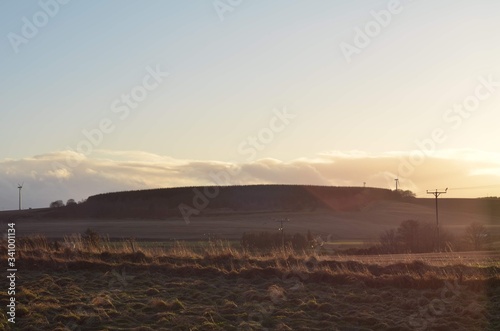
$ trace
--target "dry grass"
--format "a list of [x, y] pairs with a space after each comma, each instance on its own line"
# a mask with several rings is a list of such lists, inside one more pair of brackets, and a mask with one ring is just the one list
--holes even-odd
[[[97, 246], [86, 245], [79, 236], [67, 236], [57, 251], [44, 237], [35, 237], [19, 244], [18, 255], [17, 329], [28, 330], [311, 330], [500, 330], [500, 264], [497, 256], [481, 254], [467, 256], [448, 253], [444, 254], [361, 257], [324, 256], [309, 252], [295, 252], [289, 249], [259, 254], [233, 248], [228, 242], [214, 241], [203, 247], [193, 248], [180, 241], [168, 249], [142, 247], [140, 243], [125, 242], [118, 244], [105, 240]], [[9, 329], [4, 311], [0, 315], [0, 328]], [[2, 306], [7, 302], [6, 293], [2, 292], [0, 299]]]

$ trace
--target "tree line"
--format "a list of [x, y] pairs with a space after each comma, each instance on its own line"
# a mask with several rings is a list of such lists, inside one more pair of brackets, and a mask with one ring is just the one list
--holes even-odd
[[379, 239], [380, 243], [379, 248], [382, 253], [423, 253], [437, 251], [452, 251], [481, 250], [486, 248], [487, 244], [491, 242], [491, 235], [483, 224], [475, 222], [466, 227], [464, 232], [461, 236], [456, 236], [441, 228], [438, 237], [436, 224], [414, 220], [405, 220], [397, 228], [388, 230], [381, 234]]
[[52, 208], [58, 208], [66, 206], [70, 207], [72, 206], [76, 206], [77, 204], [77, 202], [73, 199], [68, 199], [65, 205], [62, 200], [57, 200], [50, 203], [49, 207]]

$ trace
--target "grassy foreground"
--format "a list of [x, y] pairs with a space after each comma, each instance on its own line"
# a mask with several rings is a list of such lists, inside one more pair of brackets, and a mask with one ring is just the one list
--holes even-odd
[[[226, 242], [213, 242], [202, 249], [196, 250], [180, 243], [169, 249], [142, 248], [135, 244], [89, 246], [79, 241], [66, 241], [72, 244], [55, 250], [42, 237], [22, 244], [18, 249], [18, 265], [16, 325], [8, 323], [4, 308], [0, 314], [0, 329], [11, 330], [500, 330], [500, 262], [493, 260], [464, 262], [451, 256], [443, 262], [405, 259], [382, 263], [376, 258], [336, 257], [319, 255], [314, 252], [273, 251], [266, 254], [258, 254], [234, 249]], [[2, 290], [0, 298], [2, 306], [6, 305], [9, 296]]]

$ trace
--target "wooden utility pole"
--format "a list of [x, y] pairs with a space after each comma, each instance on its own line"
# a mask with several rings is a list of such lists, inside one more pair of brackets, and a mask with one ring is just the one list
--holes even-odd
[[436, 220], [436, 224], [437, 242], [437, 248], [439, 252], [440, 250], [440, 236], [439, 225], [438, 206], [438, 199], [439, 195], [444, 194], [446, 193], [448, 188], [446, 188], [445, 191], [438, 191], [438, 189], [434, 190], [436, 191], [431, 191], [427, 190], [427, 194], [432, 194], [435, 196], [435, 200]]
[[285, 237], [284, 232], [284, 227], [283, 223], [285, 222], [289, 222], [289, 219], [288, 218], [284, 219], [277, 220], [275, 221], [280, 223], [280, 225], [279, 231], [281, 231], [282, 246], [283, 250], [285, 249], [285, 245], [284, 241]]

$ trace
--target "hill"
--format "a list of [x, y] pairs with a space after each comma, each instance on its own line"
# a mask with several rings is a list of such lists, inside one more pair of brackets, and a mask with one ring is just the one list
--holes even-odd
[[60, 217], [121, 218], [156, 218], [181, 217], [190, 211], [199, 215], [234, 212], [238, 213], [259, 212], [293, 212], [323, 210], [338, 211], [360, 211], [372, 202], [385, 200], [396, 201], [408, 201], [412, 199], [405, 193], [376, 188], [314, 186], [292, 185], [249, 185], [251, 186], [199, 187], [191, 187], [171, 188], [105, 193], [89, 197], [85, 203], [65, 208], [55, 208], [37, 211], [39, 216]]
[[[124, 238], [133, 237], [144, 240], [199, 239], [211, 237], [239, 239], [244, 232], [273, 231], [277, 229], [276, 218], [290, 218], [291, 222], [286, 225], [286, 231], [305, 233], [309, 230], [331, 241], [346, 241], [353, 244], [362, 241], [376, 240], [381, 232], [396, 227], [404, 220], [413, 219], [428, 222], [435, 222], [435, 199], [420, 199], [411, 197], [408, 193], [375, 188], [284, 185], [253, 185], [255, 186], [193, 187], [146, 190], [99, 194], [88, 198], [86, 202], [72, 206], [31, 210], [0, 212], [0, 222], [16, 221], [20, 235], [41, 234], [54, 238], [59, 238], [72, 233], [81, 233], [90, 228], [114, 238]], [[452, 232], [462, 233], [465, 227], [473, 222], [487, 224], [495, 233], [500, 232], [500, 199], [451, 199], [439, 198], [440, 224]]]

